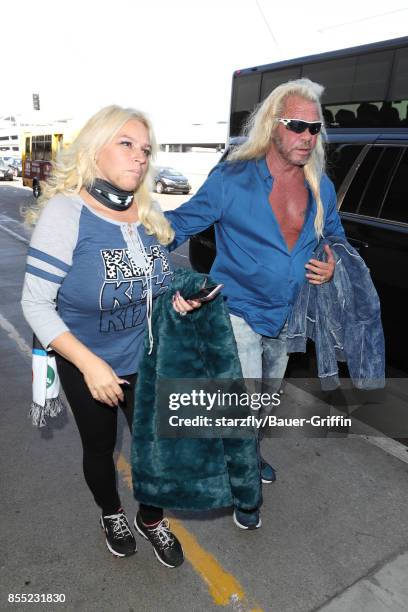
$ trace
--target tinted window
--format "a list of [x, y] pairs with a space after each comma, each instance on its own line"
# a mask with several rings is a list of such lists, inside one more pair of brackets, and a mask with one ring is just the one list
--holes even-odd
[[380, 216], [385, 219], [407, 223], [408, 223], [408, 188], [407, 184], [408, 168], [408, 150], [406, 149], [388, 191]]
[[381, 153], [376, 161], [373, 165], [370, 182], [364, 189], [359, 207], [357, 213], [370, 216], [377, 216], [390, 182], [395, 165], [398, 160], [401, 153], [400, 147], [374, 147], [374, 149], [380, 149]]
[[52, 158], [52, 136], [50, 135], [46, 135], [44, 141], [44, 160], [51, 160]]
[[310, 78], [313, 81], [324, 84], [325, 90], [323, 101], [326, 104], [340, 103], [354, 100], [352, 96], [353, 82], [355, 69], [356, 57], [339, 59], [308, 64], [302, 67], [302, 77]]
[[394, 66], [391, 83], [389, 99], [394, 100], [407, 99], [408, 83], [408, 48], [397, 49], [395, 53]]
[[237, 136], [241, 133], [243, 125], [251, 112], [258, 103], [260, 98], [260, 93], [261, 73], [247, 75], [234, 77], [233, 82], [233, 94], [230, 131], [230, 136]]
[[362, 149], [364, 145], [349, 145], [329, 144], [326, 149], [327, 159], [327, 173], [333, 182], [337, 192], [346, 176]]
[[271, 92], [274, 89], [279, 85], [288, 81], [300, 78], [300, 66], [292, 68], [288, 68], [281, 70], [275, 70], [271, 72], [267, 72], [263, 74], [262, 80], [261, 95], [261, 101], [265, 99]]
[[382, 51], [380, 52], [357, 56], [352, 89], [352, 96], [349, 100], [357, 102], [375, 100], [381, 101], [386, 99], [387, 90], [388, 86], [394, 52], [392, 51]]
[[381, 204], [385, 195], [396, 162], [400, 153], [400, 147], [385, 147], [375, 146], [370, 149], [361, 164], [344, 198], [341, 208], [342, 211], [349, 212], [355, 212], [363, 215], [372, 216], [377, 216]]
[[249, 114], [279, 83], [303, 76], [323, 84], [325, 88], [322, 100], [327, 127], [408, 127], [408, 48], [403, 48], [356, 54], [350, 57], [301, 64], [265, 71], [262, 76], [258, 73], [233, 76], [233, 86], [230, 136], [237, 136], [241, 133], [242, 125]]

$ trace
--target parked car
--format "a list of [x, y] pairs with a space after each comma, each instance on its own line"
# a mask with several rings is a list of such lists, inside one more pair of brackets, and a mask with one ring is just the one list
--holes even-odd
[[9, 167], [8, 163], [3, 159], [5, 158], [0, 158], [0, 180], [6, 180], [13, 181], [14, 177], [14, 175], [13, 170]]
[[22, 161], [19, 159], [13, 158], [9, 158], [8, 160], [8, 164], [9, 166], [12, 170], [15, 177], [21, 177], [22, 175]]
[[[369, 268], [381, 301], [382, 316], [386, 342], [387, 362], [408, 372], [408, 333], [406, 319], [408, 308], [408, 203], [408, 132], [385, 130], [380, 134], [371, 129], [359, 132], [329, 134], [327, 146], [327, 172], [335, 184], [342, 221], [349, 242], [357, 249]], [[193, 268], [201, 272], [208, 272], [215, 257], [216, 248], [214, 226], [191, 238], [189, 247], [190, 261]]]
[[156, 193], [173, 193], [180, 192], [187, 195], [190, 192], [191, 188], [187, 178], [180, 172], [170, 167], [158, 167], [154, 179]]

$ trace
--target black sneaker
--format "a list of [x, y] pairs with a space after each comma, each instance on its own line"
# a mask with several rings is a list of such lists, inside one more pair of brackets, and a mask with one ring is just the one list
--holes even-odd
[[271, 483], [275, 481], [276, 481], [276, 472], [274, 468], [267, 462], [261, 457], [260, 460], [261, 473], [261, 477], [262, 483], [267, 484]]
[[233, 514], [233, 520], [236, 525], [241, 529], [248, 530], [254, 530], [260, 528], [262, 524], [259, 509], [256, 509], [251, 512], [245, 512], [235, 508]]
[[174, 534], [170, 531], [168, 518], [163, 518], [157, 526], [152, 528], [144, 525], [141, 519], [139, 511], [134, 519], [134, 525], [137, 530], [143, 537], [151, 542], [157, 559], [164, 565], [168, 567], [173, 568], [180, 566], [184, 560], [184, 556], [182, 546]]
[[104, 530], [106, 535], [106, 544], [111, 553], [120, 557], [130, 556], [136, 552], [136, 541], [133, 533], [131, 530], [126, 516], [121, 508], [117, 514], [101, 516], [100, 519], [101, 526]]

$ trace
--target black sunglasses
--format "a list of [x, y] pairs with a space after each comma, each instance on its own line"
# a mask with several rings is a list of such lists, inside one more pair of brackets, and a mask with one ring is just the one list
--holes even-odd
[[318, 121], [312, 122], [308, 122], [303, 120], [283, 118], [278, 118], [278, 121], [284, 125], [289, 130], [294, 132], [298, 134], [303, 133], [307, 128], [311, 135], [315, 135], [319, 133], [322, 126], [322, 122]]

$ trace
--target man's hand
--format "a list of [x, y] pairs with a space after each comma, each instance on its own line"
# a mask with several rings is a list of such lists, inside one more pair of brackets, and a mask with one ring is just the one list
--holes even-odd
[[328, 245], [324, 245], [324, 249], [327, 255], [327, 261], [325, 262], [314, 259], [310, 259], [308, 263], [304, 266], [310, 272], [306, 273], [306, 278], [308, 278], [311, 284], [319, 285], [331, 280], [333, 276], [335, 268], [335, 259], [331, 250]]

